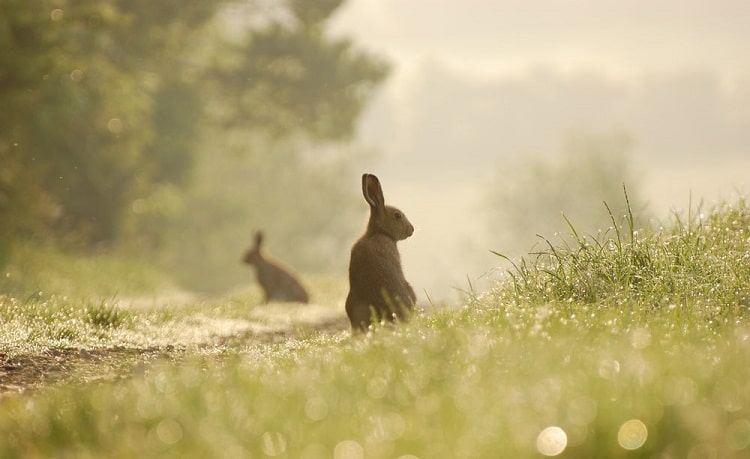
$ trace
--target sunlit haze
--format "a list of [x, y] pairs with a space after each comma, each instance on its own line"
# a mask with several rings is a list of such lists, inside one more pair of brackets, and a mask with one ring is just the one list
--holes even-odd
[[397, 74], [421, 64], [424, 60], [434, 60], [466, 73], [491, 77], [504, 73], [523, 72], [534, 66], [545, 65], [570, 71], [588, 67], [615, 76], [633, 76], [645, 72], [669, 72], [686, 69], [703, 69], [717, 72], [724, 78], [732, 79], [748, 75], [750, 63], [745, 57], [748, 51], [750, 4], [740, 0], [717, 2], [667, 0], [657, 3], [641, 0], [629, 2], [583, 0], [573, 1], [532, 2], [503, 0], [472, 0], [461, 2], [442, 0], [352, 0], [345, 3], [335, 19], [334, 31], [347, 34], [373, 50], [387, 54], [398, 66]]
[[[627, 2], [585, 0], [544, 2], [477, 0], [458, 2], [442, 0], [349, 0], [333, 20], [332, 33], [350, 37], [371, 52], [387, 57], [394, 66], [389, 80], [360, 123], [360, 140], [381, 153], [373, 169], [381, 174], [387, 200], [403, 208], [418, 229], [413, 238], [401, 243], [407, 274], [429, 292], [447, 284], [463, 288], [499, 263], [487, 250], [510, 251], [509, 247], [497, 247], [498, 239], [487, 233], [482, 206], [487, 205], [485, 187], [500, 175], [512, 177], [516, 171], [499, 169], [532, 157], [555, 158], [570, 133], [626, 132], [633, 142], [628, 157], [651, 215], [667, 219], [671, 210], [683, 210], [702, 201], [709, 204], [718, 199], [732, 199], [749, 191], [750, 109], [750, 3], [744, 1], [706, 2], [701, 1]], [[489, 230], [503, 232], [502, 225]]]

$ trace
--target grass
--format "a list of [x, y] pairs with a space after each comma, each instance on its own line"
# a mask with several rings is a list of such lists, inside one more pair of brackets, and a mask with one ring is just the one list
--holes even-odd
[[[202, 457], [379, 458], [592, 457], [746, 457], [750, 455], [750, 327], [747, 317], [750, 270], [750, 208], [741, 200], [683, 218], [676, 215], [662, 228], [644, 231], [631, 227], [632, 215], [595, 236], [578, 234], [571, 223], [572, 239], [542, 240], [544, 249], [516, 263], [494, 289], [474, 294], [462, 305], [450, 308], [427, 308], [407, 324], [377, 327], [365, 337], [352, 337], [345, 333], [312, 333], [275, 343], [240, 339], [218, 352], [188, 352], [184, 359], [148, 365], [141, 373], [122, 380], [57, 386], [28, 395], [7, 395], [0, 399], [0, 457]], [[51, 337], [59, 324], [72, 324], [81, 341], [103, 332], [105, 342], [151, 313], [116, 311], [106, 305], [44, 305], [33, 302], [28, 318], [42, 316]], [[232, 305], [243, 301], [230, 296], [174, 312], [153, 330], [184, 326], [201, 307], [213, 311], [212, 315], [239, 318], [250, 313]], [[26, 299], [10, 306], [6, 301], [0, 310], [27, 305]]]
[[747, 281], [750, 270], [750, 212], [745, 201], [741, 199], [734, 206], [723, 205], [706, 214], [700, 213], [684, 222], [675, 214], [674, 224], [655, 232], [637, 231], [633, 226], [633, 216], [629, 213], [625, 218], [625, 233], [610, 212], [613, 225], [609, 230], [595, 237], [578, 234], [571, 223], [572, 243], [563, 238], [562, 246], [557, 247], [547, 239], [542, 238], [545, 250], [538, 252], [533, 260], [522, 259], [509, 274], [514, 288], [511, 296], [535, 303], [562, 301], [587, 304], [606, 303], [614, 306], [634, 302], [649, 309], [696, 307], [710, 313], [711, 305], [716, 315], [740, 314], [750, 306], [750, 286]]
[[8, 264], [0, 266], [0, 292], [19, 297], [31, 295], [44, 296], [57, 295], [80, 298], [108, 298], [136, 294], [140, 295], [175, 289], [174, 283], [165, 275], [157, 270], [147, 260], [134, 258], [124, 253], [101, 253], [84, 256], [63, 251], [47, 243], [28, 241], [15, 244], [10, 252]]

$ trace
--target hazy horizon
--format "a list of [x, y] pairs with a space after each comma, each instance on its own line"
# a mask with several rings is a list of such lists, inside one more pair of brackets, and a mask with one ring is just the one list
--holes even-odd
[[750, 3], [739, 1], [713, 3], [672, 1], [657, 3], [580, 0], [573, 2], [533, 2], [478, 0], [458, 3], [441, 0], [348, 0], [331, 22], [332, 33], [348, 36], [363, 47], [391, 60], [393, 73], [360, 121], [359, 140], [382, 155], [370, 168], [382, 175], [387, 200], [405, 210], [419, 231], [401, 245], [407, 272], [419, 287], [444, 294], [448, 285], [463, 286], [500, 263], [488, 251], [501, 250], [483, 230], [481, 203], [485, 188], [504, 164], [522, 164], [530, 157], [556, 158], [569, 134], [623, 131], [633, 137], [629, 157], [651, 212], [658, 218], [668, 218], [671, 210], [686, 209], [702, 200], [708, 203], [750, 191], [750, 154], [750, 15]]

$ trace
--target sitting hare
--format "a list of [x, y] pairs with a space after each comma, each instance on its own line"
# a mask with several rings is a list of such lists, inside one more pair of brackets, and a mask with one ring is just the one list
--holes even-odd
[[253, 247], [247, 251], [243, 259], [244, 263], [254, 266], [257, 280], [263, 290], [265, 303], [271, 301], [308, 303], [309, 299], [308, 294], [296, 277], [283, 267], [279, 263], [265, 256], [261, 250], [263, 238], [263, 233], [259, 231], [255, 235], [255, 243]]
[[350, 289], [345, 304], [346, 311], [354, 331], [365, 331], [373, 320], [404, 320], [413, 309], [416, 298], [413, 288], [405, 279], [396, 242], [405, 239], [413, 234], [414, 228], [401, 211], [393, 207], [385, 205], [382, 188], [376, 175], [364, 174], [362, 178], [362, 188], [364, 197], [370, 208], [370, 216], [366, 231], [352, 247], [349, 270]]

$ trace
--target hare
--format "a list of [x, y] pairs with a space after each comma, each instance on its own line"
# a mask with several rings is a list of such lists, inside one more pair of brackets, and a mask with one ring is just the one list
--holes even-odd
[[259, 283], [264, 293], [264, 303], [271, 301], [308, 303], [309, 299], [308, 294], [302, 285], [290, 271], [285, 268], [278, 262], [265, 256], [262, 251], [261, 247], [263, 240], [263, 234], [260, 230], [255, 233], [255, 241], [254, 246], [247, 251], [243, 259], [244, 263], [254, 266], [256, 273], [257, 282]]
[[362, 189], [364, 197], [370, 208], [370, 216], [365, 233], [352, 246], [349, 270], [350, 289], [346, 300], [345, 307], [353, 331], [363, 331], [367, 329], [372, 319], [392, 321], [396, 319], [404, 320], [413, 309], [416, 298], [414, 290], [406, 280], [403, 271], [397, 246], [397, 241], [404, 240], [413, 234], [414, 228], [401, 211], [385, 204], [381, 185], [377, 177], [371, 174], [363, 174], [362, 179]]

